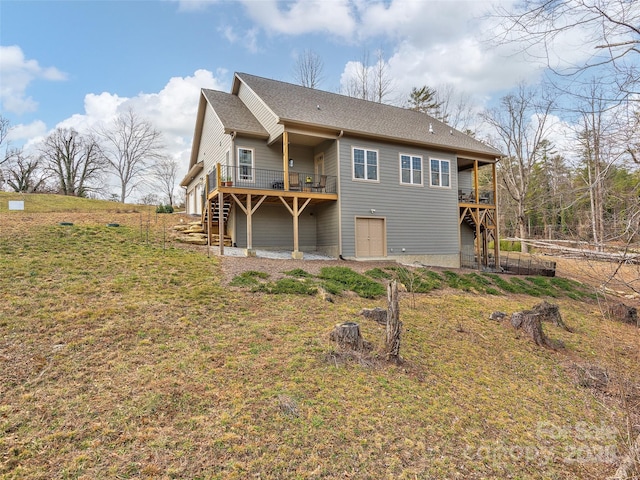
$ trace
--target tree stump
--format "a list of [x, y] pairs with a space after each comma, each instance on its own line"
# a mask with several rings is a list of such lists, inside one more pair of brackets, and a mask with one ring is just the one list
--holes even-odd
[[387, 296], [388, 304], [386, 324], [386, 333], [385, 352], [388, 360], [400, 363], [401, 359], [399, 354], [400, 346], [400, 339], [402, 324], [400, 320], [400, 315], [398, 297], [398, 285], [395, 279], [387, 287]]
[[543, 331], [541, 322], [540, 315], [532, 311], [522, 311], [513, 313], [511, 317], [511, 323], [514, 328], [521, 329], [533, 340], [536, 345], [543, 346], [551, 346], [546, 336]]
[[567, 331], [571, 331], [566, 325], [563, 321], [560, 313], [560, 309], [558, 305], [549, 303], [544, 300], [543, 302], [534, 306], [532, 310], [535, 313], [539, 315], [540, 321], [550, 321], [556, 326], [562, 328]]
[[620, 302], [615, 304], [608, 306], [608, 310], [610, 315], [616, 319], [625, 323], [628, 323], [633, 325], [640, 326], [640, 322], [638, 316], [636, 308], [628, 306]]
[[346, 322], [341, 324], [337, 324], [329, 336], [330, 340], [335, 341], [342, 349], [360, 351], [364, 349], [365, 343], [360, 332], [359, 324], [354, 322]]
[[370, 309], [366, 308], [361, 310], [359, 314], [365, 318], [372, 320], [382, 325], [386, 325], [387, 321], [387, 310], [383, 309], [379, 307], [374, 307], [376, 308]]

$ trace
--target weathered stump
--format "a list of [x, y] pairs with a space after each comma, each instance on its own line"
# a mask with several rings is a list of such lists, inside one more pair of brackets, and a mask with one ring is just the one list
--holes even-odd
[[372, 320], [382, 325], [386, 325], [387, 321], [387, 310], [383, 309], [379, 307], [374, 307], [376, 308], [370, 309], [366, 308], [361, 310], [359, 314], [365, 318]]
[[387, 295], [388, 305], [386, 323], [386, 332], [385, 353], [388, 360], [400, 363], [401, 360], [399, 352], [400, 348], [400, 339], [402, 324], [400, 320], [400, 315], [398, 297], [398, 286], [397, 281], [393, 280], [387, 287]]
[[551, 346], [546, 336], [543, 331], [541, 322], [540, 315], [532, 311], [522, 311], [513, 313], [511, 317], [511, 323], [514, 328], [523, 330], [534, 342], [536, 345], [543, 346]]
[[567, 331], [571, 331], [570, 330], [563, 321], [560, 313], [560, 309], [558, 305], [549, 303], [547, 301], [543, 301], [543, 302], [534, 306], [532, 310], [535, 313], [539, 315], [540, 321], [548, 321], [552, 322], [556, 326], [562, 328]]
[[329, 336], [330, 340], [335, 341], [342, 349], [360, 351], [364, 349], [365, 343], [361, 334], [359, 324], [354, 322], [346, 322], [341, 324], [337, 324]]
[[640, 323], [638, 318], [637, 309], [633, 307], [628, 306], [620, 302], [615, 304], [608, 306], [608, 310], [610, 315], [617, 320], [634, 325], [640, 326]]

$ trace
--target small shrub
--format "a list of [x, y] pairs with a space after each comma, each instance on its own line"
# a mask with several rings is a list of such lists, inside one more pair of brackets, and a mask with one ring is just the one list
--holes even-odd
[[536, 286], [531, 284], [520, 278], [511, 278], [511, 283], [516, 286], [517, 292], [515, 293], [522, 293], [537, 297], [541, 296], [542, 292]]
[[464, 276], [461, 276], [454, 272], [450, 271], [443, 271], [444, 276], [446, 282], [449, 287], [466, 291], [470, 291], [475, 288], [474, 283], [468, 278]]
[[430, 277], [424, 278], [422, 272], [425, 269], [417, 269], [413, 270], [402, 267], [392, 267], [396, 277], [407, 289], [410, 293], [427, 293], [440, 286], [440, 282], [434, 282]]
[[231, 286], [244, 287], [252, 287], [259, 284], [258, 279], [266, 279], [270, 276], [265, 272], [253, 271], [246, 271], [241, 274], [236, 276], [230, 283]]
[[307, 280], [301, 281], [291, 278], [283, 278], [274, 283], [272, 282], [256, 285], [253, 289], [253, 291], [258, 291], [271, 294], [290, 294], [313, 295], [317, 293], [317, 288], [314, 284]]
[[542, 294], [553, 297], [559, 296], [555, 289], [548, 281], [545, 277], [526, 277], [525, 280], [533, 284]]
[[285, 274], [292, 277], [299, 278], [311, 278], [314, 276], [313, 275], [299, 268], [297, 268], [292, 270], [283, 272]]
[[156, 213], [160, 214], [165, 213], [173, 213], [174, 211], [172, 205], [158, 205], [156, 209]]
[[390, 279], [392, 276], [391, 274], [378, 267], [375, 268], [367, 271], [364, 274], [372, 278], [380, 280]]
[[329, 280], [341, 284], [345, 290], [350, 290], [356, 293], [363, 298], [375, 298], [385, 294], [386, 290], [381, 284], [370, 279], [346, 267], [323, 267], [319, 277], [325, 280]]
[[484, 273], [483, 275], [489, 278], [494, 282], [497, 287], [506, 292], [511, 293], [521, 293], [517, 287], [509, 282], [498, 275], [489, 273]]
[[340, 295], [345, 289], [343, 284], [342, 283], [331, 280], [324, 280], [321, 285], [327, 292], [333, 295]]

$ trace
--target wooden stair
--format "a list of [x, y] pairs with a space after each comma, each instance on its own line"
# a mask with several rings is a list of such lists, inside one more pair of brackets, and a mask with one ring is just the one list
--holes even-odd
[[[202, 220], [201, 224], [206, 238], [208, 222], [208, 216], [211, 215], [211, 219], [212, 231], [210, 232], [211, 245], [219, 245], [220, 239], [219, 231], [220, 209], [219, 202], [211, 202], [210, 208], [203, 210]], [[231, 209], [231, 203], [225, 201], [222, 205], [222, 215], [223, 221], [226, 225]], [[223, 241], [225, 246], [232, 247], [232, 241], [230, 236], [224, 235]]]
[[[209, 209], [204, 209], [202, 217], [202, 225], [206, 226], [208, 221], [208, 215], [211, 214], [212, 224], [217, 225], [219, 224], [219, 220], [220, 210], [218, 202], [212, 202]], [[225, 202], [224, 201], [222, 210], [223, 216], [223, 220], [225, 223], [227, 222], [231, 207], [231, 203]]]

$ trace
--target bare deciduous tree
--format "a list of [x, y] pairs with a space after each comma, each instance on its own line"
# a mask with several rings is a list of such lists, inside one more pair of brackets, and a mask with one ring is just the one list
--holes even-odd
[[168, 157], [163, 157], [152, 166], [151, 173], [155, 183], [166, 197], [169, 205], [174, 205], [174, 195], [178, 170], [178, 163], [175, 159]]
[[300, 85], [311, 88], [318, 88], [319, 85], [323, 78], [324, 63], [322, 59], [314, 50], [307, 49], [298, 55], [295, 62], [293, 75], [296, 82]]
[[606, 96], [603, 92], [603, 87], [600, 82], [594, 80], [581, 96], [583, 100], [578, 109], [580, 115], [579, 122], [578, 140], [582, 150], [581, 155], [583, 163], [582, 177], [589, 199], [593, 241], [600, 251], [604, 248], [603, 242], [609, 237], [611, 240], [616, 233], [606, 225], [605, 212], [607, 208], [607, 193], [610, 188], [609, 182], [616, 165], [620, 163], [628, 152], [628, 145], [624, 142], [626, 131], [618, 122], [618, 114], [622, 115], [625, 106], [613, 105], [605, 100]]
[[[500, 176], [509, 195], [517, 205], [517, 221], [520, 238], [527, 238], [527, 199], [531, 176], [535, 162], [537, 161], [541, 146], [547, 134], [549, 116], [553, 103], [549, 100], [542, 100], [538, 103], [539, 94], [521, 84], [517, 91], [502, 98], [500, 107], [486, 112], [482, 116], [485, 122], [495, 131], [499, 143], [498, 147], [507, 155], [501, 159], [498, 165]], [[526, 246], [523, 242], [522, 249], [526, 252]]]
[[75, 196], [85, 196], [91, 191], [97, 188], [91, 183], [98, 180], [104, 170], [105, 162], [96, 139], [92, 136], [83, 135], [72, 129], [66, 129], [58, 128], [45, 139], [40, 147], [42, 165], [55, 179], [60, 194]]
[[348, 96], [376, 102], [384, 104], [393, 89], [393, 79], [389, 76], [387, 63], [381, 50], [376, 51], [376, 61], [374, 65], [369, 65], [370, 61], [369, 51], [365, 50], [360, 61], [353, 63], [353, 68], [350, 73], [350, 77], [346, 79], [346, 83], [342, 86], [342, 93]]
[[441, 116], [441, 120], [456, 129], [467, 133], [471, 133], [471, 129], [474, 124], [474, 120], [476, 116], [470, 96], [463, 92], [457, 91], [453, 85], [449, 84], [444, 84], [436, 87], [436, 99], [440, 104]]
[[130, 108], [126, 113], [119, 115], [110, 127], [100, 129], [99, 133], [102, 140], [102, 149], [107, 162], [113, 172], [118, 178], [120, 182], [120, 200], [123, 204], [126, 199], [140, 183], [145, 181], [144, 175], [148, 170], [151, 164], [163, 156], [163, 146], [161, 142], [161, 133], [153, 127], [151, 123], [141, 118]]
[[39, 191], [46, 181], [46, 177], [40, 169], [40, 158], [25, 156], [21, 150], [13, 150], [8, 157], [7, 166], [5, 174], [6, 178], [6, 182], [10, 188], [17, 192], [31, 193]]
[[[627, 95], [640, 93], [640, 76], [637, 62], [640, 55], [640, 3], [635, 0], [568, 0], [562, 1], [540, 0], [527, 0], [514, 4], [515, 8], [498, 5], [495, 15], [502, 23], [502, 30], [496, 40], [501, 43], [516, 42], [526, 51], [538, 58], [542, 57], [555, 72], [565, 75], [579, 75], [588, 70], [597, 68], [599, 72], [606, 72], [610, 77], [607, 83], [616, 83], [620, 91]], [[561, 36], [578, 33], [592, 50], [590, 56], [578, 64], [572, 64], [567, 67], [557, 67], [555, 59], [557, 55], [556, 48]]]
[[0, 166], [8, 160], [8, 149], [6, 143], [6, 139], [10, 129], [10, 123], [8, 119], [0, 115], [0, 148], [4, 147], [4, 151], [0, 157]]
[[384, 103], [393, 89], [393, 80], [389, 75], [387, 62], [385, 60], [383, 50], [378, 50], [376, 53], [376, 62], [373, 68], [373, 90], [374, 96], [373, 101], [380, 103]]

